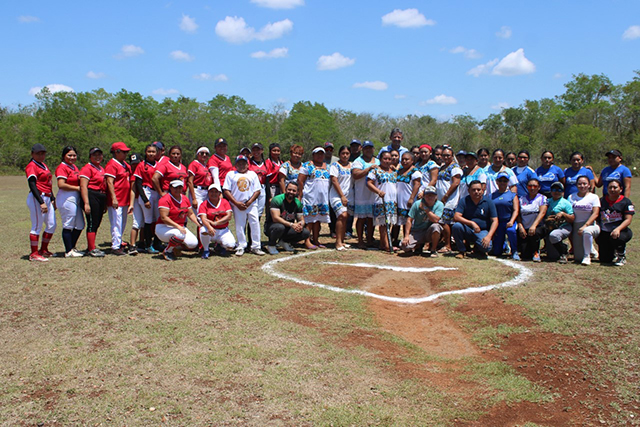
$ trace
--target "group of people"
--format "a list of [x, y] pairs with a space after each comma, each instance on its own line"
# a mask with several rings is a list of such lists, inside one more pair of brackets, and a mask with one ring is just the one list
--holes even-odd
[[[78, 154], [74, 147], [64, 147], [60, 164], [55, 171], [58, 187], [57, 199], [53, 195], [52, 174], [45, 163], [46, 149], [41, 143], [32, 147], [32, 159], [25, 169], [30, 190], [27, 201], [33, 222], [30, 233], [31, 261], [46, 261], [51, 254], [48, 246], [56, 227], [55, 207], [60, 211], [65, 257], [106, 256], [94, 242], [104, 214], [108, 212], [111, 235], [111, 254], [161, 253], [166, 260], [174, 261], [182, 249], [200, 249], [202, 258], [208, 259], [213, 251], [221, 255], [252, 253], [265, 256], [261, 242], [261, 217], [265, 216], [266, 252], [275, 256], [280, 250], [293, 251], [295, 243], [302, 242], [309, 251], [324, 247], [319, 238], [322, 224], [328, 224], [338, 252], [351, 248], [346, 239], [357, 236], [357, 247], [435, 256], [444, 252], [459, 257], [492, 255], [540, 261], [540, 241], [545, 240], [547, 257], [566, 264], [571, 251], [576, 261], [588, 265], [593, 257], [622, 266], [626, 261], [626, 243], [633, 237], [629, 227], [635, 210], [630, 200], [631, 174], [617, 149], [606, 153], [609, 164], [597, 177], [580, 152], [571, 154], [570, 167], [564, 170], [555, 165], [553, 153], [546, 151], [541, 155], [541, 166], [535, 170], [528, 166], [530, 155], [525, 149], [517, 153], [497, 151], [456, 152], [449, 146], [403, 146], [404, 134], [399, 128], [390, 132], [390, 143], [375, 155], [373, 142], [354, 139], [335, 154], [332, 142], [313, 148], [308, 162], [303, 162], [304, 150], [299, 144], [289, 147], [289, 160], [282, 162], [280, 144], [270, 144], [266, 160], [260, 142], [241, 149], [233, 160], [228, 155], [228, 143], [223, 137], [215, 141], [212, 154], [206, 145], [199, 148], [193, 161], [186, 167], [182, 162], [182, 149], [175, 145], [166, 150], [161, 141], [147, 145], [142, 156], [133, 154], [123, 141], [111, 144], [111, 159], [103, 166], [104, 154], [98, 146], [89, 150], [89, 162], [81, 168], [76, 165]], [[86, 225], [87, 252], [78, 250], [77, 242]], [[129, 215], [134, 217], [128, 245], [123, 236]], [[188, 219], [196, 225], [196, 234], [187, 229]], [[379, 246], [374, 241], [374, 228], [379, 227]], [[595, 187], [603, 187], [603, 197], [595, 196]], [[235, 225], [235, 237], [228, 227], [232, 218]]]

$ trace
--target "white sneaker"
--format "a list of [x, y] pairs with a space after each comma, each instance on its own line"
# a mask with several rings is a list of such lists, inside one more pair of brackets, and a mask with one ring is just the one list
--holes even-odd
[[252, 249], [251, 252], [252, 253], [259, 256], [263, 256], [267, 254], [259, 248], [256, 249]]
[[276, 248], [275, 246], [267, 246], [267, 252], [271, 255], [275, 255], [279, 254], [279, 252]]
[[239, 256], [243, 256], [245, 251], [244, 248], [238, 248], [235, 253], [235, 255], [241, 257]]
[[74, 248], [75, 249], [71, 249], [70, 251], [65, 254], [65, 258], [81, 257], [85, 256], [84, 255]]
[[293, 246], [290, 243], [286, 242], [281, 242], [282, 249], [288, 252], [294, 252], [295, 250]]
[[591, 259], [589, 255], [588, 255], [584, 257], [581, 263], [581, 265], [587, 266], [591, 264]]

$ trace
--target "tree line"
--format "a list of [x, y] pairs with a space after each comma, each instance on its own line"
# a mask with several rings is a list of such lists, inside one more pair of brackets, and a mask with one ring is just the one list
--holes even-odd
[[558, 165], [568, 164], [570, 153], [581, 150], [588, 163], [599, 169], [605, 165], [604, 152], [617, 147], [624, 155], [624, 162], [630, 167], [640, 160], [640, 69], [630, 81], [616, 86], [605, 74], [593, 75], [577, 74], [565, 86], [565, 92], [555, 97], [524, 101], [521, 105], [504, 109], [482, 120], [466, 115], [453, 116], [449, 121], [439, 121], [430, 115], [395, 117], [383, 114], [358, 113], [342, 109], [329, 110], [323, 104], [307, 101], [297, 102], [289, 112], [280, 104], [268, 109], [262, 109], [248, 103], [242, 97], [219, 95], [204, 103], [181, 95], [177, 99], [165, 98], [162, 102], [125, 89], [113, 94], [101, 89], [88, 92], [49, 92], [46, 88], [36, 95], [36, 101], [30, 105], [11, 108], [0, 106], [0, 166], [13, 171], [24, 168], [30, 158], [30, 147], [36, 143], [43, 143], [51, 156], [57, 157], [64, 147], [69, 145], [77, 147], [81, 163], [86, 161], [90, 147], [98, 146], [107, 151], [112, 142], [123, 141], [137, 152], [142, 153], [147, 143], [161, 140], [166, 146], [181, 145], [188, 161], [200, 145], [211, 145], [216, 138], [223, 137], [229, 142], [229, 153], [236, 154], [241, 147], [260, 142], [266, 146], [274, 141], [280, 143], [287, 159], [288, 147], [300, 143], [308, 154], [312, 147], [330, 140], [337, 146], [348, 145], [352, 138], [372, 140], [378, 149], [388, 143], [389, 131], [396, 126], [404, 130], [406, 146], [425, 144], [433, 145], [448, 144], [457, 149], [469, 150], [502, 148], [506, 151], [525, 149], [531, 151], [533, 167], [543, 149], [554, 151]]

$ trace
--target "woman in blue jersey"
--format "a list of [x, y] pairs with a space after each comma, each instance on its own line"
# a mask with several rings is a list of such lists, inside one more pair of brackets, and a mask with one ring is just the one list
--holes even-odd
[[570, 159], [571, 167], [564, 169], [565, 183], [564, 197], [567, 198], [572, 194], [576, 194], [578, 191], [576, 184], [579, 176], [585, 176], [589, 179], [591, 192], [595, 187], [595, 178], [592, 170], [584, 166], [584, 155], [580, 152], [576, 151], [571, 154]]
[[527, 184], [530, 179], [535, 178], [537, 179], [537, 175], [533, 169], [528, 165], [530, 158], [530, 153], [526, 150], [520, 150], [517, 155], [517, 160], [516, 158], [517, 165], [512, 169], [515, 174], [518, 181], [517, 188], [518, 197], [528, 196]]
[[623, 159], [620, 151], [616, 149], [609, 151], [606, 155], [609, 166], [605, 167], [601, 172], [596, 184], [598, 188], [603, 187], [603, 194], [608, 195], [608, 183], [615, 179], [619, 180], [622, 184], [622, 195], [628, 198], [630, 197], [631, 177], [632, 176], [630, 170], [622, 164]]
[[492, 154], [492, 164], [485, 169], [486, 179], [486, 189], [485, 194], [490, 195], [498, 189], [496, 180], [498, 174], [503, 173], [507, 174], [509, 178], [509, 184], [508, 186], [510, 190], [515, 192], [518, 181], [515, 173], [504, 164], [505, 154], [502, 149], [495, 149]]
[[561, 182], [564, 186], [565, 179], [563, 170], [554, 164], [554, 156], [553, 152], [547, 150], [542, 153], [541, 158], [542, 165], [535, 170], [540, 184], [540, 193], [546, 197], [551, 197], [551, 185], [555, 182]]
[[486, 183], [487, 179], [485, 171], [478, 165], [478, 158], [476, 153], [472, 152], [466, 152], [465, 159], [466, 168], [464, 170], [464, 175], [462, 176], [459, 188], [459, 199], [461, 200], [469, 194], [468, 189], [469, 184], [475, 180], [480, 181], [484, 193], [486, 190]]
[[510, 181], [510, 175], [505, 172], [499, 172], [496, 177], [497, 189], [490, 196], [496, 207], [498, 218], [498, 227], [494, 236], [491, 254], [497, 256], [502, 254], [506, 235], [508, 239], [511, 250], [511, 256], [515, 261], [519, 261], [520, 257], [517, 250], [517, 220], [519, 213], [519, 200], [516, 194], [509, 189]]

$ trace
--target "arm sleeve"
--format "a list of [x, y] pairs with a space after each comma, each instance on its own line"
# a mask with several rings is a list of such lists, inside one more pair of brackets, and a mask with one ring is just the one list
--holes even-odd
[[41, 194], [36, 185], [37, 180], [35, 176], [32, 176], [28, 178], [28, 184], [30, 191], [36, 199], [37, 200], [39, 204], [43, 204], [44, 202], [41, 196]]
[[142, 178], [136, 176], [135, 181], [135, 187], [138, 193], [139, 197], [141, 197], [144, 203], [148, 203], [148, 199], [144, 191], [142, 184]]

